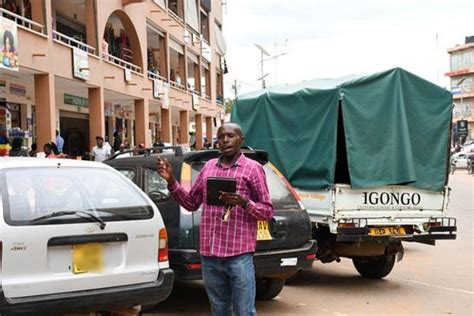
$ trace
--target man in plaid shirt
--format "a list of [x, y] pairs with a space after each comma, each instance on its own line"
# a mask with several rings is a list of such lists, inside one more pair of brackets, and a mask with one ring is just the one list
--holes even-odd
[[[241, 127], [234, 123], [226, 123], [219, 128], [217, 133], [218, 143], [222, 155], [217, 159], [213, 159], [207, 162], [201, 171], [189, 192], [188, 192], [174, 179], [171, 164], [166, 160], [157, 162], [158, 173], [167, 181], [170, 192], [178, 203], [190, 211], [195, 211], [202, 205], [203, 212], [200, 227], [200, 249], [203, 279], [213, 315], [232, 315], [232, 311], [237, 315], [256, 315], [255, 306], [255, 274], [253, 262], [253, 255], [256, 246], [257, 220], [270, 220], [273, 215], [273, 210], [263, 167], [257, 162], [244, 156], [239, 149], [244, 139]], [[236, 193], [222, 192], [219, 198], [228, 206], [210, 205], [206, 202], [207, 190], [207, 181], [208, 177], [217, 177], [232, 178], [236, 180]], [[230, 207], [229, 218], [223, 217]]]

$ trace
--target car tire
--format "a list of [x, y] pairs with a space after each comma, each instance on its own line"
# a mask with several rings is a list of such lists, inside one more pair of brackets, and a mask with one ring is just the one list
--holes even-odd
[[282, 290], [285, 283], [285, 279], [277, 278], [257, 278], [256, 281], [256, 298], [260, 300], [270, 300], [277, 296]]
[[362, 277], [373, 279], [379, 279], [383, 278], [389, 274], [392, 270], [394, 266], [396, 258], [396, 254], [391, 254], [378, 257], [361, 257], [353, 258], [353, 263], [356, 269]]

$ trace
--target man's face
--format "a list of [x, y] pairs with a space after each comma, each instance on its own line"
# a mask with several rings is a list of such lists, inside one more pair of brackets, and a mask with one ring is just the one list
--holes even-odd
[[232, 157], [236, 155], [240, 151], [240, 147], [243, 141], [243, 137], [237, 133], [235, 129], [230, 126], [224, 126], [219, 127], [217, 134], [218, 143], [220, 150], [224, 156], [228, 157]]
[[104, 140], [100, 139], [95, 140], [97, 141], [97, 145], [98, 147], [102, 147], [103, 145], [103, 141]]

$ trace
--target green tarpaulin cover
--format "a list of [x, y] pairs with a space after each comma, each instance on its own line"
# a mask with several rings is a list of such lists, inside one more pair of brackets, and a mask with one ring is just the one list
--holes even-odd
[[312, 190], [326, 189], [334, 184], [336, 164], [338, 157], [337, 149], [338, 115], [342, 114], [347, 160], [350, 182], [353, 188], [366, 188], [385, 185], [406, 184], [419, 188], [442, 192], [447, 176], [448, 146], [452, 104], [452, 98], [449, 92], [400, 68], [396, 68], [387, 71], [364, 77], [351, 76], [349, 81], [331, 81], [325, 80], [313, 81], [300, 85], [260, 91], [238, 97], [232, 110], [231, 121], [242, 125], [246, 138], [245, 143], [254, 148], [267, 150], [271, 160], [295, 187]]

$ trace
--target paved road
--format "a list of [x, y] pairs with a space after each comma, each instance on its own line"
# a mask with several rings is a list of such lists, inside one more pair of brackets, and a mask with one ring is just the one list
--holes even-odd
[[[435, 247], [413, 243], [405, 243], [405, 259], [397, 264], [391, 274], [384, 280], [367, 280], [360, 277], [353, 267], [351, 261], [343, 259], [341, 263], [322, 264], [316, 261], [311, 271], [300, 273], [296, 279], [285, 287], [278, 297], [271, 301], [258, 301], [257, 306], [258, 315], [373, 315], [474, 315], [474, 286], [473, 282], [474, 266], [473, 228], [474, 194], [474, 178], [461, 169], [450, 178], [451, 194], [450, 215], [458, 218], [458, 239], [454, 241], [439, 241]], [[209, 315], [209, 305], [201, 282], [177, 283], [171, 297], [156, 308], [153, 312], [160, 315]]]

